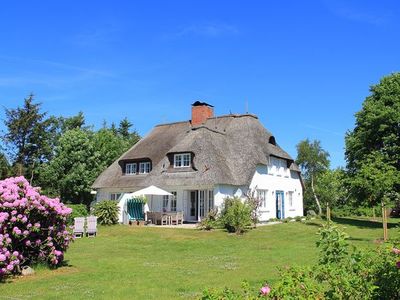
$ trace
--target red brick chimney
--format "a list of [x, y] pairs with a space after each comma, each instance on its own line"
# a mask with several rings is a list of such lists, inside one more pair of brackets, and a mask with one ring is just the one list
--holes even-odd
[[213, 117], [213, 106], [204, 102], [196, 101], [196, 102], [192, 104], [192, 117], [191, 122], [192, 126], [197, 126], [202, 124], [209, 118]]

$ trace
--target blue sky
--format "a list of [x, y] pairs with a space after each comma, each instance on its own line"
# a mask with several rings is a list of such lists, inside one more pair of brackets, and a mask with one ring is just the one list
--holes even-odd
[[[3, 3], [0, 9], [0, 106], [11, 108], [21, 104], [24, 98], [32, 91], [49, 114], [69, 116], [83, 110], [88, 123], [100, 127], [104, 119], [109, 123], [128, 117], [143, 136], [156, 124], [190, 119], [190, 104], [196, 100], [202, 100], [214, 105], [216, 114], [244, 113], [248, 102], [248, 111], [259, 116], [260, 120], [276, 137], [278, 143], [295, 158], [297, 142], [306, 138], [321, 140], [322, 146], [330, 153], [333, 167], [344, 165], [344, 133], [354, 127], [354, 113], [360, 109], [362, 102], [369, 93], [369, 86], [378, 82], [381, 77], [399, 70], [400, 36], [400, 5], [397, 0], [377, 1], [368, 0], [264, 1], [116, 1], [18, 1]], [[0, 118], [4, 119], [4, 110], [0, 110]]]

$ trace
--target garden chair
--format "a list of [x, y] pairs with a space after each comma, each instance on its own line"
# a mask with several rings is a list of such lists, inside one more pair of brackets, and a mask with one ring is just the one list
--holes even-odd
[[77, 217], [73, 219], [75, 220], [74, 221], [73, 234], [75, 238], [79, 238], [83, 237], [84, 233], [84, 229], [85, 219], [84, 217]]
[[88, 218], [87, 216], [87, 225], [86, 236], [89, 237], [95, 237], [97, 234], [97, 217], [93, 216], [89, 216]]

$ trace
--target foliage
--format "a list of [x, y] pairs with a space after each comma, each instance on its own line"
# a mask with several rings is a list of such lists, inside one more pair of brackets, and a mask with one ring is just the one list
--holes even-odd
[[334, 226], [329, 223], [321, 228], [318, 233], [320, 235], [320, 239], [317, 243], [317, 247], [321, 248], [320, 249], [320, 264], [340, 263], [342, 259], [348, 255], [348, 244], [347, 240], [349, 236], [340, 230], [339, 230], [337, 226]]
[[351, 176], [351, 184], [354, 190], [359, 196], [362, 195], [365, 199], [360, 203], [367, 205], [372, 206], [382, 202], [388, 204], [392, 204], [399, 200], [399, 190], [396, 191], [395, 186], [399, 184], [400, 172], [393, 166], [385, 162], [383, 154], [379, 152], [373, 152], [365, 157], [364, 161], [359, 166], [358, 172]]
[[[346, 135], [345, 143], [346, 149], [345, 153], [350, 177], [353, 179], [351, 183], [353, 193], [357, 198], [359, 203], [371, 205], [381, 201], [383, 197], [387, 200], [388, 196], [384, 195], [385, 189], [393, 192], [399, 195], [400, 189], [399, 174], [400, 166], [400, 73], [394, 73], [381, 79], [379, 83], [370, 88], [370, 95], [366, 98], [360, 111], [356, 113], [356, 117], [355, 128]], [[372, 185], [379, 188], [376, 192], [370, 186]]]
[[244, 233], [252, 224], [251, 213], [252, 209], [248, 203], [243, 201], [237, 197], [229, 198], [224, 199], [223, 208], [221, 212], [221, 216], [220, 218], [222, 226], [229, 232], [233, 233], [240, 234]]
[[206, 230], [208, 231], [214, 229], [219, 226], [218, 213], [217, 209], [212, 209], [214, 210], [209, 211], [205, 218], [203, 218], [198, 226], [201, 230]]
[[89, 204], [92, 200], [91, 189], [91, 185], [99, 173], [99, 163], [100, 155], [91, 141], [92, 133], [78, 129], [73, 129], [65, 132], [61, 137], [55, 152], [55, 156], [50, 163], [42, 167], [42, 178], [49, 192], [56, 195], [60, 195], [62, 199], [69, 199], [74, 203], [80, 203]]
[[307, 139], [297, 144], [297, 155], [296, 162], [300, 167], [305, 180], [306, 186], [309, 186], [311, 189], [312, 195], [318, 208], [319, 214], [320, 216], [322, 212], [321, 205], [315, 190], [315, 183], [320, 175], [322, 173], [328, 169], [330, 163], [329, 158], [329, 154], [327, 151], [323, 150], [320, 144], [320, 141], [316, 140], [311, 142]]
[[[332, 216], [335, 217], [349, 217], [353, 216], [374, 217], [380, 217], [382, 216], [382, 212], [381, 207], [380, 205], [372, 207], [362, 206], [356, 206], [356, 207], [348, 205], [344, 205], [344, 206], [339, 207], [332, 210]], [[374, 209], [375, 211], [375, 216], [374, 213]]]
[[15, 109], [5, 109], [6, 118], [4, 122], [7, 128], [7, 132], [4, 137], [5, 142], [9, 147], [10, 151], [13, 155], [15, 172], [20, 175], [24, 175], [32, 181], [35, 168], [39, 164], [51, 159], [53, 147], [51, 137], [55, 125], [52, 118], [46, 118], [46, 113], [40, 112], [41, 104], [33, 102], [34, 97], [31, 93], [24, 101], [23, 106]]
[[337, 207], [343, 205], [348, 202], [349, 195], [346, 183], [347, 178], [344, 169], [339, 168], [332, 170], [328, 169], [322, 172], [318, 177], [315, 188], [315, 191], [319, 198], [322, 207], [326, 207], [327, 202], [330, 207]]
[[79, 217], [84, 217], [88, 216], [88, 211], [86, 205], [82, 204], [67, 204], [68, 207], [72, 209], [72, 211], [67, 220], [68, 222], [68, 224], [73, 224], [74, 220], [74, 218]]
[[10, 166], [8, 161], [6, 157], [3, 153], [0, 152], [0, 179], [4, 179], [8, 177], [10, 172]]
[[0, 181], [0, 278], [9, 274], [15, 274], [20, 272], [20, 266], [31, 265], [40, 262], [45, 262], [52, 266], [59, 266], [62, 262], [64, 258], [64, 254], [71, 240], [71, 235], [66, 226], [66, 221], [72, 210], [67, 207], [57, 199], [51, 199], [45, 196], [40, 195], [37, 189], [30, 186], [27, 180], [23, 177], [17, 177], [15, 178], [10, 178]]
[[119, 208], [117, 202], [109, 200], [105, 200], [97, 203], [94, 207], [94, 215], [98, 217], [98, 220], [99, 224], [106, 225], [110, 225], [117, 224], [118, 222], [118, 218]]

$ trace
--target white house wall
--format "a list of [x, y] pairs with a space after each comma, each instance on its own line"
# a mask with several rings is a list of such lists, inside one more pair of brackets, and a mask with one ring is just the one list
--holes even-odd
[[[250, 189], [255, 190], [267, 190], [266, 207], [260, 207], [260, 220], [265, 221], [277, 217], [276, 206], [276, 191], [283, 191], [284, 199], [284, 218], [290, 217], [303, 216], [303, 192], [299, 174], [286, 168], [280, 169], [275, 166], [258, 165], [250, 185]], [[289, 202], [289, 193], [293, 192], [292, 205]]]

